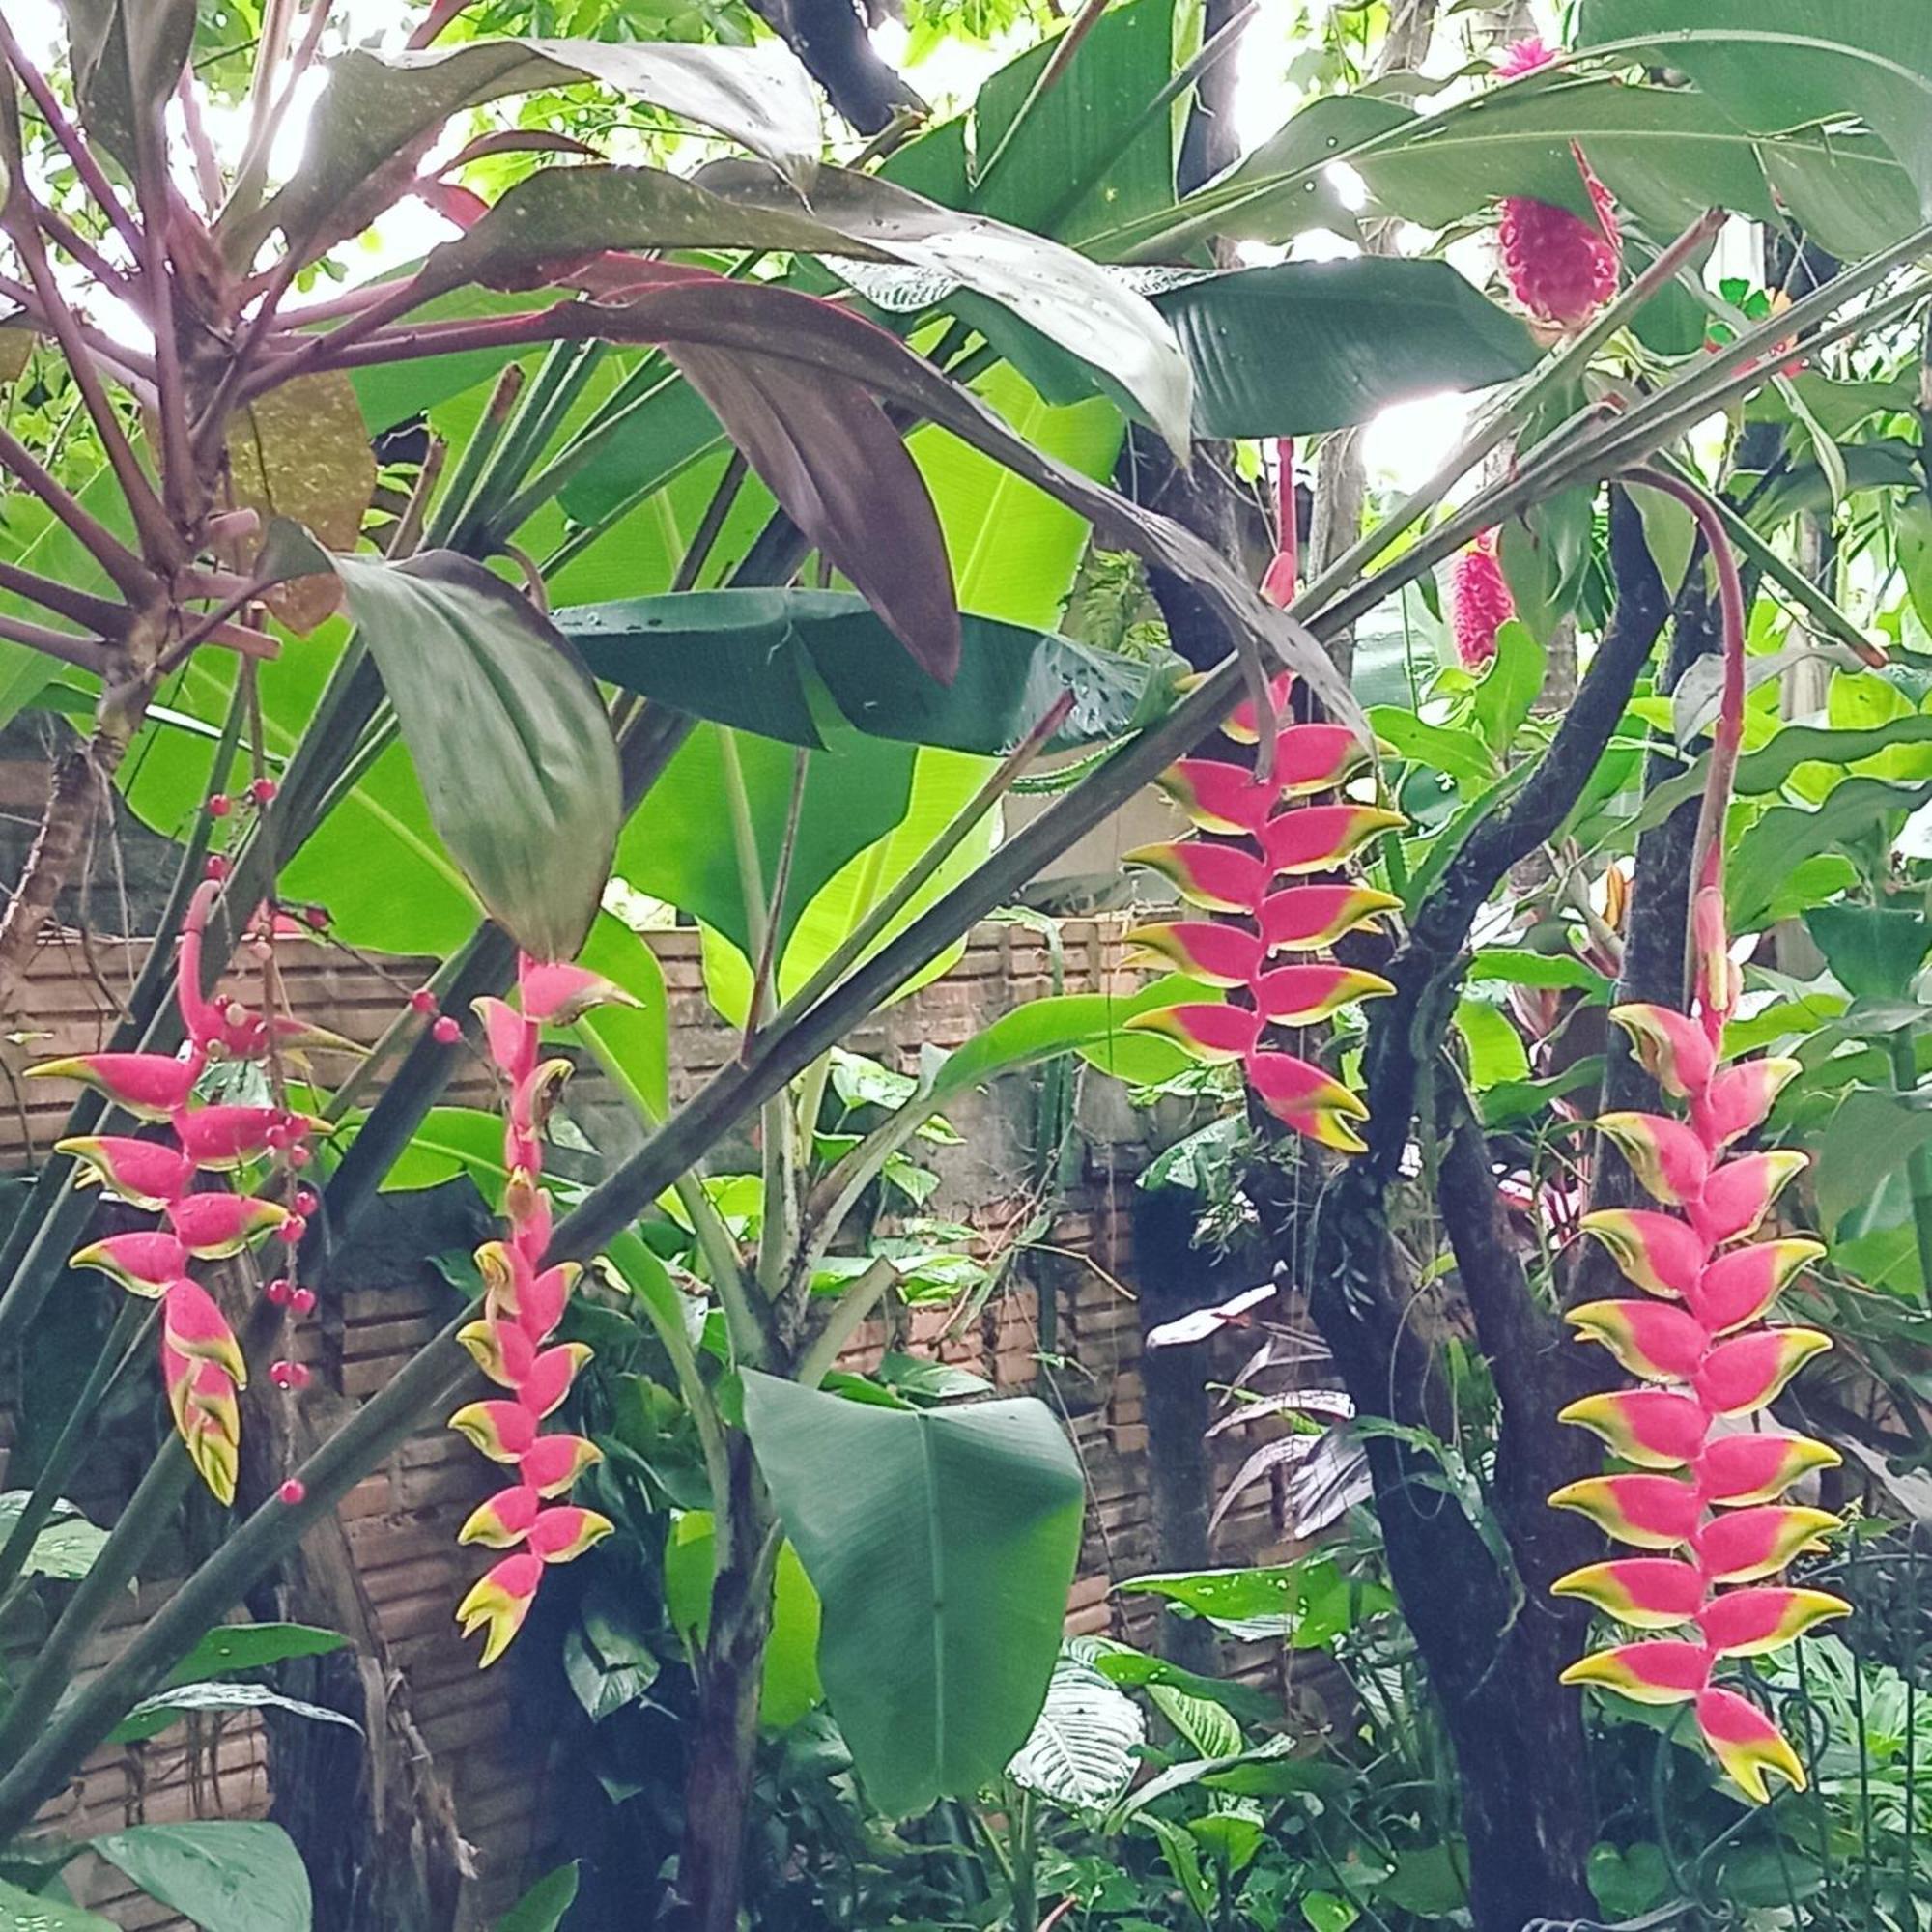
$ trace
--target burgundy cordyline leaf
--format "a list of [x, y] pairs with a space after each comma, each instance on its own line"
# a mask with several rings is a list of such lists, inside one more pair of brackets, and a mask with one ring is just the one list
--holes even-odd
[[[160, 1302], [160, 1361], [169, 1406], [184, 1445], [207, 1487], [224, 1506], [234, 1501], [240, 1460], [239, 1392], [248, 1380], [245, 1361], [230, 1322], [209, 1292], [187, 1272], [190, 1260], [237, 1256], [272, 1234], [294, 1247], [314, 1199], [298, 1178], [310, 1155], [305, 1141], [320, 1123], [282, 1105], [210, 1104], [197, 1097], [197, 1085], [210, 1063], [222, 1059], [266, 1060], [272, 1044], [287, 1048], [304, 1030], [285, 1016], [255, 1011], [233, 998], [210, 999], [203, 992], [205, 928], [220, 896], [227, 867], [217, 857], [191, 899], [183, 926], [176, 992], [187, 1042], [182, 1055], [108, 1053], [48, 1063], [30, 1071], [90, 1083], [133, 1116], [165, 1127], [166, 1140], [122, 1135], [81, 1137], [59, 1144], [98, 1183], [128, 1204], [159, 1216], [162, 1226], [111, 1236], [78, 1250], [71, 1263], [105, 1272], [127, 1291]], [[299, 1316], [314, 1306], [314, 1295], [278, 1276], [267, 1289], [270, 1300]], [[271, 907], [250, 922], [255, 952], [266, 957], [284, 926]], [[310, 1372], [299, 1361], [276, 1360], [270, 1378], [284, 1391], [304, 1387]], [[254, 1177], [246, 1186], [201, 1188], [199, 1179], [214, 1173]], [[210, 801], [211, 815], [226, 817], [233, 801]], [[284, 1499], [299, 1500], [299, 1484], [283, 1485]], [[270, 1187], [283, 1191], [285, 1202], [267, 1198]]]
[[1562, 1412], [1647, 1473], [1595, 1478], [1566, 1486], [1550, 1501], [1586, 1514], [1618, 1542], [1662, 1555], [1590, 1565], [1558, 1580], [1556, 1593], [1583, 1598], [1628, 1628], [1671, 1634], [1592, 1652], [1566, 1669], [1563, 1681], [1610, 1689], [1643, 1702], [1691, 1704], [1698, 1734], [1746, 1797], [1765, 1803], [1771, 1773], [1801, 1788], [1806, 1775], [1791, 1744], [1750, 1698], [1718, 1682], [1722, 1658], [1771, 1652], [1850, 1606], [1825, 1592], [1761, 1585], [1838, 1520], [1779, 1500], [1796, 1480], [1840, 1459], [1831, 1447], [1795, 1435], [1725, 1433], [1721, 1419], [1760, 1414], [1807, 1357], [1831, 1346], [1819, 1331], [1766, 1322], [1782, 1289], [1824, 1249], [1813, 1240], [1754, 1238], [1778, 1189], [1804, 1159], [1796, 1153], [1733, 1154], [1731, 1144], [1759, 1125], [1796, 1063], [1766, 1059], [1720, 1066], [1722, 1036], [1740, 991], [1722, 913], [1722, 825], [1743, 727], [1745, 608], [1734, 556], [1708, 502], [1687, 487], [1643, 471], [1631, 480], [1679, 497], [1703, 526], [1719, 577], [1724, 623], [1724, 685], [1692, 871], [1692, 995], [1688, 1015], [1651, 1005], [1613, 1009], [1646, 1067], [1686, 1118], [1636, 1113], [1606, 1116], [1597, 1124], [1624, 1154], [1661, 1209], [1599, 1209], [1581, 1221], [1635, 1287], [1657, 1299], [1602, 1301], [1570, 1311], [1570, 1321], [1653, 1387], [1590, 1396]]
[[504, 1194], [507, 1238], [484, 1244], [475, 1255], [485, 1285], [483, 1313], [458, 1336], [487, 1377], [507, 1395], [464, 1406], [449, 1420], [482, 1454], [515, 1471], [512, 1483], [474, 1510], [458, 1540], [508, 1551], [471, 1586], [455, 1612], [465, 1635], [484, 1632], [481, 1666], [499, 1658], [527, 1616], [546, 1565], [571, 1560], [612, 1531], [610, 1520], [592, 1510], [554, 1502], [601, 1454], [580, 1436], [542, 1431], [542, 1423], [560, 1406], [591, 1351], [584, 1345], [551, 1343], [579, 1271], [574, 1263], [544, 1269], [552, 1214], [541, 1187], [544, 1119], [570, 1064], [540, 1058], [543, 1024], [569, 1024], [596, 1005], [626, 998], [617, 988], [578, 967], [541, 961], [526, 954], [519, 961], [519, 1007], [496, 999], [476, 1002], [487, 1048], [506, 1085], [505, 1163], [510, 1176]]

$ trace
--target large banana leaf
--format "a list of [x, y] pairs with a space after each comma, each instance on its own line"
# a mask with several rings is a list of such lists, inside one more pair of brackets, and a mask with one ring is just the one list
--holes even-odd
[[888, 1816], [921, 1813], [940, 1795], [970, 1797], [995, 1780], [1027, 1739], [1049, 1688], [1080, 1539], [1084, 1491], [1078, 1463], [1048, 1408], [1030, 1398], [927, 1409], [877, 1408], [748, 1371], [744, 1378], [745, 1422], [781, 1520], [822, 1603], [819, 1673], [870, 1801]]
[[1578, 19], [1577, 45], [1631, 48], [1690, 76], [1703, 97], [1742, 128], [1765, 137], [1844, 121], [1861, 122], [1884, 142], [1915, 185], [1921, 205], [1932, 214], [1932, 12], [1918, 0], [1865, 0], [1854, 6], [1822, 9], [1812, 0], [1583, 0]]

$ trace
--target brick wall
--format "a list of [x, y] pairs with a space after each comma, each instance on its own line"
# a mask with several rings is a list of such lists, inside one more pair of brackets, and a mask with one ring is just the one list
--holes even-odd
[[[1082, 1164], [1038, 1251], [1011, 1275], [1009, 1289], [959, 1334], [948, 1311], [919, 1311], [890, 1338], [877, 1321], [858, 1336], [848, 1360], [869, 1366], [889, 1343], [974, 1367], [1005, 1391], [1034, 1391], [1058, 1405], [1088, 1474], [1089, 1513], [1080, 1574], [1068, 1605], [1068, 1628], [1152, 1644], [1160, 1609], [1151, 1598], [1115, 1596], [1114, 1583], [1153, 1567], [1129, 1208], [1132, 1181], [1175, 1121], [1127, 1107], [1114, 1083], [1086, 1073], [1078, 1096]], [[526, 1741], [514, 1741], [501, 1673], [478, 1674], [450, 1614], [478, 1563], [452, 1541], [457, 1523], [489, 1486], [489, 1466], [448, 1431], [431, 1430], [408, 1442], [343, 1503], [344, 1528], [393, 1663], [406, 1674], [422, 1738], [452, 1788], [462, 1833], [483, 1850], [470, 1918], [484, 1925], [531, 1875], [524, 1868], [542, 1802]], [[178, 1727], [141, 1746], [102, 1750], [45, 1817], [64, 1836], [182, 1817], [262, 1815], [269, 1798], [263, 1738], [251, 1719]], [[849, 1044], [911, 1072], [923, 1045], [952, 1047], [999, 1013], [1054, 989], [1045, 941], [1023, 925], [986, 924], [946, 977], [871, 1019]], [[324, 1384], [351, 1401], [368, 1396], [441, 1324], [449, 1291], [412, 1255], [331, 1294], [303, 1342]], [[943, 1184], [931, 1208], [992, 1232], [1027, 1218], [1032, 1081], [1020, 1076], [952, 1109], [966, 1144], [939, 1151]], [[136, 962], [129, 948], [67, 942], [43, 949], [32, 982], [38, 1056], [89, 1050], [104, 1041]], [[419, 972], [402, 961], [391, 976], [318, 947], [285, 971], [296, 1009], [356, 1040], [374, 1040]], [[727, 1061], [737, 1043], [705, 1005], [695, 934], [652, 934], [665, 972], [672, 1025], [672, 1090], [681, 1098]], [[33, 1081], [0, 1114], [0, 1164], [14, 1168], [43, 1152], [59, 1131], [71, 1092]], [[1120, 965], [1119, 923], [1073, 920], [1063, 926], [1064, 990], [1092, 992], [1134, 983]], [[1276, 1554], [1276, 1531], [1265, 1488], [1231, 1513], [1216, 1537], [1216, 1560], [1236, 1563]], [[75, 1485], [77, 1500], [107, 1520], [133, 1478], [139, 1445], [110, 1440]], [[75, 1866], [81, 1900], [131, 1929], [174, 1924], [103, 1867]], [[603, 1145], [621, 1125], [614, 1102], [590, 1080], [574, 1084], [570, 1099]], [[105, 1656], [170, 1588], [168, 1577], [148, 1577], [99, 1648]], [[1053, 1294], [1061, 1372], [1042, 1377], [1037, 1359], [1039, 1294]], [[491, 1106], [489, 1075], [474, 1063], [458, 1077], [451, 1100]], [[1251, 1675], [1277, 1663], [1266, 1648], [1230, 1646], [1227, 1662]], [[1253, 1445], [1236, 1430], [1215, 1445], [1224, 1477]]]

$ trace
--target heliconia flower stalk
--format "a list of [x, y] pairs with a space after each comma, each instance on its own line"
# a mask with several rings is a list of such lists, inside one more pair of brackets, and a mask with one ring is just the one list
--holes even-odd
[[[1528, 197], [1506, 197], [1502, 204], [1498, 234], [1506, 278], [1518, 301], [1537, 319], [1568, 329], [1585, 321], [1615, 294], [1621, 264], [1621, 240], [1614, 204], [1574, 142], [1571, 148], [1593, 211], [1593, 218]], [[1501, 78], [1513, 78], [1550, 64], [1557, 53], [1534, 36], [1512, 46], [1496, 70]]]
[[[262, 1169], [265, 1186], [283, 1163], [290, 1174], [308, 1157], [302, 1143], [323, 1124], [277, 1104], [209, 1104], [195, 1097], [201, 1076], [213, 1059], [259, 1059], [304, 1041], [338, 1043], [286, 1015], [256, 1011], [232, 998], [211, 999], [202, 990], [204, 937], [226, 869], [212, 860], [210, 876], [196, 890], [184, 922], [175, 991], [187, 1040], [181, 1056], [110, 1052], [61, 1059], [28, 1070], [37, 1076], [75, 1079], [96, 1089], [126, 1112], [165, 1128], [166, 1139], [109, 1134], [72, 1138], [57, 1144], [93, 1180], [130, 1206], [161, 1216], [164, 1226], [117, 1234], [89, 1243], [71, 1257], [71, 1265], [100, 1270], [129, 1293], [159, 1301], [162, 1380], [178, 1432], [198, 1472], [220, 1503], [233, 1503], [240, 1462], [240, 1392], [247, 1383], [247, 1367], [231, 1322], [205, 1287], [188, 1274], [189, 1261], [231, 1258], [273, 1232], [297, 1239], [314, 1197], [296, 1187], [288, 1207], [251, 1188], [198, 1190], [199, 1176]], [[278, 1278], [269, 1298], [298, 1313], [313, 1307], [313, 1293]], [[270, 1375], [278, 1386], [296, 1388], [308, 1375], [299, 1365], [276, 1363]], [[271, 945], [279, 925], [270, 909], [256, 922], [256, 946]]]
[[1582, 1567], [1553, 1585], [1634, 1631], [1670, 1633], [1591, 1653], [1564, 1671], [1564, 1682], [1606, 1688], [1642, 1702], [1690, 1705], [1698, 1733], [1738, 1788], [1755, 1804], [1767, 1801], [1771, 1773], [1802, 1789], [1805, 1770], [1790, 1743], [1750, 1698], [1718, 1682], [1722, 1660], [1770, 1653], [1850, 1607], [1832, 1594], [1765, 1582], [1839, 1524], [1832, 1514], [1783, 1501], [1793, 1483], [1841, 1460], [1830, 1446], [1794, 1434], [1725, 1427], [1765, 1411], [1805, 1361], [1832, 1345], [1818, 1330], [1769, 1322], [1782, 1293], [1824, 1249], [1813, 1239], [1758, 1236], [1778, 1191], [1805, 1162], [1798, 1152], [1733, 1153], [1733, 1144], [1759, 1126], [1797, 1064], [1769, 1058], [1721, 1065], [1722, 1036], [1741, 990], [1723, 917], [1721, 828], [1743, 725], [1744, 606], [1733, 554], [1714, 512], [1689, 486], [1642, 471], [1632, 480], [1677, 495], [1700, 521], [1719, 573], [1725, 650], [1723, 692], [1692, 865], [1690, 1012], [1634, 1004], [1611, 1010], [1649, 1074], [1685, 1117], [1631, 1111], [1605, 1114], [1596, 1123], [1661, 1208], [1594, 1210], [1579, 1223], [1646, 1298], [1598, 1300], [1570, 1310], [1567, 1320], [1648, 1387], [1592, 1395], [1566, 1407], [1561, 1419], [1594, 1432], [1635, 1472], [1582, 1479], [1556, 1492], [1550, 1502], [1586, 1515], [1616, 1541], [1652, 1554]]
[[475, 1002], [488, 1052], [506, 1082], [505, 1157], [510, 1176], [503, 1199], [508, 1237], [484, 1243], [474, 1255], [485, 1285], [482, 1313], [458, 1335], [485, 1375], [507, 1395], [466, 1404], [449, 1420], [484, 1456], [514, 1470], [516, 1479], [471, 1512], [458, 1541], [514, 1552], [501, 1558], [466, 1593], [455, 1613], [466, 1636], [483, 1631], [482, 1667], [499, 1659], [527, 1617], [546, 1565], [569, 1561], [612, 1531], [611, 1520], [592, 1510], [555, 1502], [602, 1454], [583, 1437], [543, 1431], [541, 1424], [560, 1406], [591, 1351], [582, 1343], [549, 1344], [580, 1271], [575, 1264], [542, 1266], [552, 1233], [549, 1202], [541, 1187], [544, 1125], [571, 1064], [540, 1058], [542, 1027], [571, 1024], [597, 1004], [627, 999], [618, 989], [579, 967], [539, 961], [526, 955], [519, 962], [519, 1008], [493, 998]]
[[[1136, 1014], [1125, 1025], [1166, 1036], [1204, 1062], [1241, 1065], [1249, 1090], [1263, 1107], [1294, 1132], [1337, 1151], [1360, 1151], [1364, 1145], [1353, 1124], [1368, 1114], [1360, 1099], [1323, 1068], [1264, 1044], [1269, 1026], [1312, 1027], [1346, 1006], [1395, 991], [1381, 975], [1307, 957], [1401, 904], [1393, 895], [1350, 883], [1276, 884], [1277, 879], [1337, 868], [1377, 837], [1406, 822], [1398, 813], [1350, 801], [1307, 803], [1313, 794], [1334, 790], [1359, 767], [1372, 749], [1343, 725], [1288, 723], [1277, 727], [1270, 780], [1231, 762], [1195, 756], [1179, 762], [1159, 781], [1200, 830], [1245, 843], [1205, 843], [1191, 838], [1138, 848], [1126, 860], [1164, 874], [1190, 904], [1230, 917], [1227, 923], [1191, 919], [1145, 924], [1127, 934], [1130, 942], [1208, 984], [1243, 995], [1242, 1004], [1190, 1002]], [[1222, 727], [1236, 744], [1257, 741], [1256, 707], [1244, 700]], [[1285, 706], [1293, 681], [1282, 675], [1270, 687], [1276, 708]]]

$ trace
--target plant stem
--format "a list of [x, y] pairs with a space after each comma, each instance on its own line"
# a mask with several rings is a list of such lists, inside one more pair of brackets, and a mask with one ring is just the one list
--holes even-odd
[[143, 1331], [157, 1318], [157, 1306], [130, 1297], [125, 1298], [113, 1323], [44, 1460], [33, 1489], [0, 1553], [0, 1616], [11, 1605], [39, 1534], [50, 1520], [79, 1456], [91, 1439], [90, 1427], [109, 1389], [132, 1358]]
[[[1907, 1176], [1912, 1207], [1916, 1246], [1921, 1280], [1921, 1300], [1932, 1306], [1932, 1149], [1921, 1145], [1915, 1148], [1907, 1159]], [[1906, 1097], [1917, 1093], [1918, 1085], [1914, 1031], [1904, 1027], [1890, 1034], [1889, 1044], [1893, 1090]]]
[[801, 1358], [794, 1378], [804, 1387], [816, 1388], [836, 1364], [838, 1356], [900, 1278], [890, 1258], [881, 1255], [842, 1292], [821, 1329]]

